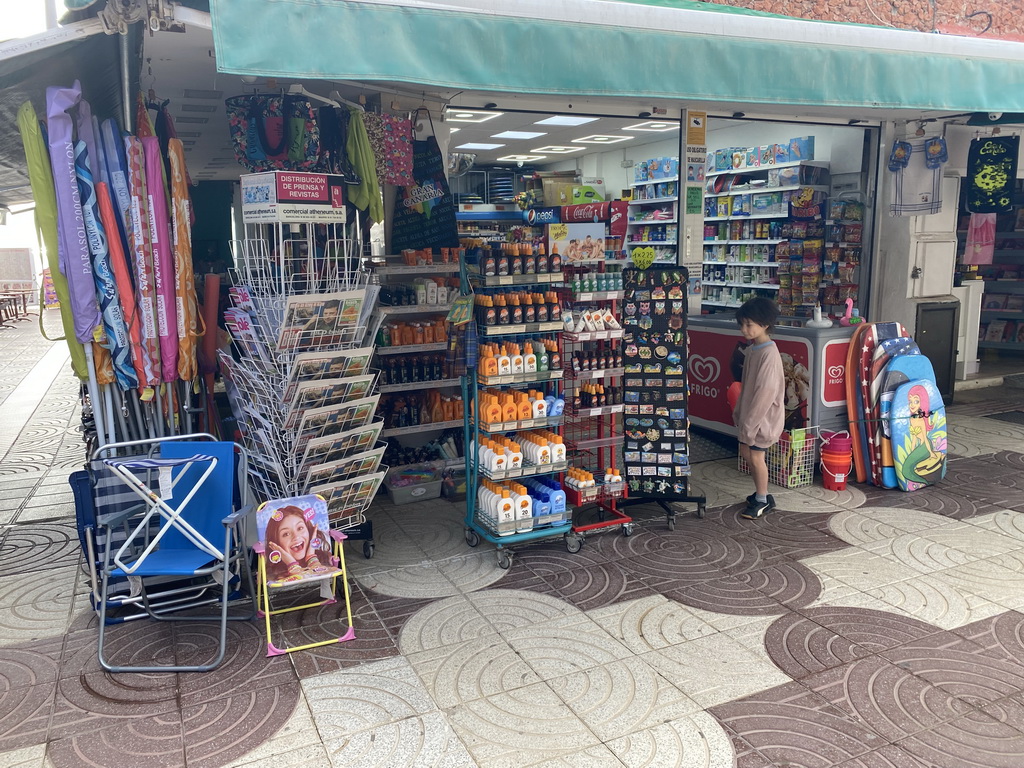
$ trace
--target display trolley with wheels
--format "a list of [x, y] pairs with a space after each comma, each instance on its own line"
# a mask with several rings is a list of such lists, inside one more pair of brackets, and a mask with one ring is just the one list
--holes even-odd
[[476, 299], [474, 318], [462, 328], [467, 340], [466, 373], [462, 380], [467, 479], [465, 530], [466, 543], [475, 548], [483, 539], [497, 546], [497, 565], [504, 570], [512, 566], [512, 546], [548, 539], [563, 538], [569, 551], [574, 551], [571, 512], [560, 478], [569, 468], [562, 435], [565, 412], [562, 386], [560, 305], [553, 288], [563, 280], [561, 271], [538, 271], [535, 260], [527, 273], [521, 260], [515, 274], [503, 267], [508, 274], [488, 274], [491, 256], [485, 251], [478, 257], [479, 265], [464, 265], [461, 277], [463, 295], [473, 293]]
[[589, 471], [595, 479], [595, 485], [582, 488], [566, 487], [568, 498], [577, 509], [567, 544], [571, 551], [579, 551], [589, 534], [617, 528], [627, 537], [634, 531], [633, 520], [618, 507], [625, 494], [622, 466], [623, 358], [621, 344], [623, 333], [619, 306], [624, 295], [621, 272], [601, 261], [567, 264], [561, 290], [567, 330], [562, 336], [567, 418], [565, 437], [573, 465]]

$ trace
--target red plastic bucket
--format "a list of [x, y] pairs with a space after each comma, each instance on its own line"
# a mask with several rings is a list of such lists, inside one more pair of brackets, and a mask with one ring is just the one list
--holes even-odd
[[824, 450], [821, 453], [821, 463], [823, 482], [824, 487], [829, 490], [838, 491], [845, 490], [848, 475], [852, 468], [852, 452], [848, 452]]
[[852, 438], [849, 432], [844, 430], [837, 432], [828, 432], [824, 431], [821, 433], [822, 445], [822, 450], [840, 453], [852, 452], [853, 443]]

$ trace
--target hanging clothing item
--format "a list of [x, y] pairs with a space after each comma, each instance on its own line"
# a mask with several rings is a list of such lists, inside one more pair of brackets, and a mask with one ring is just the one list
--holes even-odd
[[348, 109], [327, 106], [318, 109], [318, 120], [320, 127], [321, 166], [325, 172], [342, 176], [345, 184], [359, 184], [363, 181], [349, 160], [346, 149], [349, 132], [350, 115]]
[[396, 194], [391, 246], [397, 252], [409, 248], [435, 248], [458, 247], [459, 243], [454, 201], [444, 172], [445, 164], [436, 139], [432, 134], [426, 140], [414, 142], [414, 185], [396, 188]]
[[969, 150], [966, 179], [966, 209], [972, 213], [1010, 213], [1013, 209], [1013, 194], [1018, 161], [1019, 136], [993, 136], [972, 140]]
[[963, 263], [976, 265], [993, 264], [994, 256], [997, 214], [983, 214], [973, 213], [970, 218]]
[[376, 173], [376, 162], [365, 127], [364, 114], [361, 110], [351, 109], [350, 115], [349, 131], [346, 146], [348, 158], [362, 179], [360, 184], [352, 186], [349, 191], [349, 199], [358, 209], [367, 211], [372, 222], [381, 222], [384, 218], [383, 203]]
[[406, 118], [401, 118], [388, 114], [367, 113], [364, 119], [370, 142], [375, 154], [378, 180], [381, 185], [410, 186], [413, 182], [413, 164], [412, 121]]
[[898, 141], [891, 154], [889, 167], [894, 176], [892, 187], [892, 198], [889, 215], [896, 217], [926, 215], [941, 212], [942, 162], [933, 150], [929, 156], [929, 147], [937, 147], [936, 137]]

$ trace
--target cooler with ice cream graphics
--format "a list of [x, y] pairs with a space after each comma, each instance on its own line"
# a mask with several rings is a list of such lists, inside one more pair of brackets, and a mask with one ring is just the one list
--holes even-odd
[[[814, 426], [827, 431], [846, 429], [845, 361], [852, 328], [835, 326], [829, 330], [779, 326], [771, 334], [782, 356], [786, 379], [786, 429]], [[689, 333], [688, 368], [690, 389], [689, 400], [690, 420], [693, 425], [733, 436], [737, 434], [726, 395], [734, 380], [732, 369], [734, 352], [742, 338], [734, 319], [717, 316], [693, 316], [688, 319]]]

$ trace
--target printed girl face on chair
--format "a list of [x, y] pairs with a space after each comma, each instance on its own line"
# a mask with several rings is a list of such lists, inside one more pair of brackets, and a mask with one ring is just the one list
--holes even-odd
[[288, 576], [300, 577], [305, 573], [319, 574], [325, 571], [330, 563], [329, 524], [326, 503], [318, 497], [304, 497], [300, 499], [285, 499], [269, 503], [259, 510], [257, 517], [258, 536], [265, 547], [269, 572], [274, 578]]

